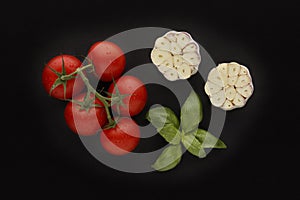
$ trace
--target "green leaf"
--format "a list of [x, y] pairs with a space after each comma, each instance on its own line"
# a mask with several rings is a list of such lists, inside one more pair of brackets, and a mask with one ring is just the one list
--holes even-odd
[[158, 132], [165, 126], [169, 124], [171, 124], [176, 128], [178, 129], [179, 127], [179, 121], [178, 119], [172, 110], [169, 108], [161, 106], [157, 107], [156, 107], [149, 110], [146, 116], [146, 118], [156, 129], [157, 127]]
[[206, 153], [202, 146], [201, 142], [194, 136], [196, 135], [191, 134], [187, 134], [182, 137], [182, 142], [186, 149], [192, 154], [200, 158], [204, 158], [206, 155]]
[[57, 78], [50, 89], [49, 94], [50, 96], [52, 92], [52, 91], [57, 87], [62, 84], [65, 84], [64, 81], [63, 81], [59, 78]]
[[193, 90], [183, 105], [181, 109], [181, 127], [184, 133], [189, 133], [193, 131], [197, 128], [198, 128], [199, 123], [202, 121], [203, 116], [202, 109], [202, 105], [199, 97]]
[[59, 77], [61, 76], [61, 73], [60, 73], [48, 65], [47, 66], [48, 68]]
[[203, 148], [216, 148], [223, 149], [227, 148], [227, 147], [224, 142], [223, 142], [218, 138], [213, 135], [207, 131], [202, 129], [198, 129], [194, 134], [200, 142], [202, 144]]
[[182, 152], [181, 145], [179, 144], [177, 145], [171, 145], [165, 148], [161, 154], [152, 166], [155, 170], [160, 171], [166, 171], [172, 169], [180, 163]]
[[163, 128], [158, 131], [161, 136], [168, 142], [175, 145], [180, 143], [181, 138], [181, 134], [179, 130], [172, 124], [168, 124], [163, 127]]
[[61, 55], [62, 59], [62, 73], [60, 74], [65, 75], [66, 75], [66, 71], [65, 66], [63, 55]]

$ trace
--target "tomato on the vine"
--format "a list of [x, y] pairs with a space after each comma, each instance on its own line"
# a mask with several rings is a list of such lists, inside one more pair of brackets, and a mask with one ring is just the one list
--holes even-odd
[[105, 82], [109, 82], [120, 77], [123, 72], [125, 68], [125, 64], [126, 60], [124, 54], [124, 53], [119, 46], [114, 43], [107, 41], [99, 41], [101, 42], [97, 42], [91, 46], [88, 52], [88, 57], [92, 62], [94, 65], [95, 69], [95, 73], [99, 79]]
[[107, 123], [107, 115], [102, 103], [99, 99], [95, 98], [92, 94], [85, 99], [86, 94], [84, 93], [77, 96], [70, 101], [67, 105], [65, 109], [64, 114], [65, 119], [68, 126], [73, 132], [83, 136], [87, 136], [95, 134]]
[[116, 102], [112, 101], [112, 108], [115, 112], [119, 112], [123, 116], [134, 116], [138, 114], [142, 111], [146, 104], [147, 98], [148, 96], [146, 88], [143, 82], [139, 79], [133, 76], [126, 75], [121, 77], [115, 81], [117, 82], [111, 84], [108, 90], [108, 92], [112, 94], [112, 97], [121, 97]]
[[104, 149], [111, 154], [116, 155], [123, 155], [128, 153], [134, 150], [137, 146], [140, 140], [140, 131], [139, 127], [132, 119], [128, 118], [120, 118], [117, 123], [115, 127], [108, 129], [103, 130], [101, 134], [100, 135], [100, 141]]
[[60, 99], [68, 99], [82, 91], [84, 84], [81, 78], [75, 76], [75, 75], [65, 79], [64, 80], [64, 76], [70, 74], [82, 65], [81, 61], [77, 58], [71, 55], [60, 55], [52, 58], [45, 66], [42, 73], [42, 83], [46, 92], [55, 98]]

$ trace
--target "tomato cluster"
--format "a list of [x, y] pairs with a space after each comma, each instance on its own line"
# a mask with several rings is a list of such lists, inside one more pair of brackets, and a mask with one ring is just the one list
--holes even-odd
[[[90, 62], [85, 66], [77, 57], [70, 55], [59, 55], [54, 57], [46, 64], [42, 73], [42, 83], [47, 93], [51, 96], [58, 99], [68, 101], [64, 113], [66, 124], [73, 132], [83, 136], [89, 136], [94, 135], [100, 132], [100, 141], [104, 149], [108, 152], [114, 155], [124, 155], [134, 150], [138, 144], [140, 139], [140, 131], [139, 127], [131, 117], [140, 113], [146, 105], [147, 97], [147, 91], [145, 85], [141, 80], [134, 76], [122, 75], [125, 69], [126, 59], [124, 53], [119, 46], [111, 42], [104, 41], [94, 43], [89, 49], [87, 59]], [[88, 76], [89, 74], [104, 82], [112, 82], [109, 86], [106, 97], [93, 88], [89, 82]], [[111, 117], [111, 112], [117, 113], [117, 117]]]

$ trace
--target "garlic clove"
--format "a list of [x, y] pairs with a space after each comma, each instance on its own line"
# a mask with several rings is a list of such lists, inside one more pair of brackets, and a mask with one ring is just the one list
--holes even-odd
[[173, 69], [174, 67], [173, 62], [173, 58], [171, 57], [169, 57], [158, 66], [163, 66]]
[[163, 74], [166, 79], [170, 81], [175, 81], [179, 79], [177, 71], [173, 69], [170, 69]]
[[225, 100], [225, 101], [221, 108], [226, 111], [234, 109], [235, 107], [232, 103], [231, 101], [227, 100]]
[[170, 51], [171, 53], [175, 55], [179, 55], [182, 54], [182, 49], [178, 44], [177, 42], [171, 42]]
[[211, 95], [210, 98], [212, 105], [216, 106], [217, 107], [221, 107], [224, 103], [226, 99], [225, 96], [225, 92], [223, 88], [221, 91], [220, 89], [220, 91], [216, 93]]
[[197, 42], [192, 42], [188, 43], [185, 47], [184, 46], [182, 50], [185, 55], [185, 53], [194, 52], [198, 52], [198, 48], [199, 49], [197, 44], [195, 43]]
[[159, 37], [161, 38], [156, 39], [155, 44], [155, 48], [159, 49], [160, 50], [170, 51], [171, 46], [171, 42], [167, 39], [163, 37]]
[[214, 94], [222, 90], [223, 88], [220, 86], [213, 83], [209, 81], [207, 81], [206, 84], [205, 84], [207, 88], [205, 89], [209, 92], [206, 94], [210, 95]]
[[183, 63], [183, 65], [178, 68], [177, 69], [178, 74], [180, 79], [187, 79], [191, 76], [192, 72], [190, 66], [186, 65], [188, 64]]
[[236, 93], [235, 97], [232, 102], [232, 103], [238, 107], [243, 107], [244, 106], [246, 102], [244, 98], [238, 93]]
[[157, 49], [153, 49], [151, 52], [151, 58], [152, 62], [156, 65], [160, 65], [161, 64], [166, 60], [170, 59], [171, 58], [172, 60], [172, 56], [170, 52], [164, 51]]
[[157, 66], [158, 70], [162, 73], [164, 73], [169, 70], [170, 70], [170, 67], [168, 67], [160, 65], [161, 66]]
[[235, 98], [236, 92], [236, 88], [235, 90], [234, 86], [231, 86], [225, 89], [225, 95], [228, 100], [233, 100]]
[[237, 87], [236, 90], [237, 92], [243, 96], [243, 97], [248, 98], [252, 95], [253, 91], [253, 87], [249, 84], [243, 87]]
[[230, 62], [232, 63], [228, 63], [228, 74], [231, 78], [233, 76], [237, 76], [239, 74], [240, 70], [240, 65], [234, 62]]
[[190, 42], [191, 38], [189, 34], [185, 32], [180, 32], [175, 35], [177, 43], [182, 49], [184, 47]]
[[192, 71], [192, 75], [196, 74], [198, 71], [198, 65], [192, 66], [194, 65], [190, 66]]
[[245, 66], [241, 65], [240, 66], [240, 70], [239, 75], [249, 75], [249, 71]]
[[228, 77], [227, 80], [227, 84], [230, 86], [234, 86], [236, 84], [238, 77], [239, 76], [231, 76], [233, 77]]
[[228, 67], [227, 63], [221, 63], [223, 64], [219, 64], [217, 67], [217, 68], [219, 72], [220, 73], [226, 75], [224, 76], [228, 76]]
[[187, 62], [191, 65], [199, 65], [199, 64], [201, 60], [201, 58], [199, 54], [195, 52], [191, 52], [183, 54], [183, 56], [182, 56], [185, 61], [186, 59], [186, 63]]
[[209, 72], [208, 76], [208, 80], [212, 82], [213, 83], [214, 83], [219, 86], [224, 87], [223, 81], [222, 80], [221, 75], [217, 69], [215, 68], [214, 68]]
[[183, 59], [181, 55], [174, 55], [173, 57], [173, 61], [175, 68], [177, 68], [181, 67], [184, 63], [183, 64]]
[[242, 75], [240, 76], [239, 76], [235, 84], [236, 87], [243, 87], [250, 83], [251, 81], [250, 77], [247, 75]]
[[177, 42], [177, 38], [174, 36], [176, 35], [175, 31], [170, 31], [168, 32], [163, 36], [171, 42]]
[[204, 86], [204, 90], [207, 95], [210, 96], [211, 96], [211, 95], [210, 91], [209, 86], [207, 81]]
[[224, 85], [227, 85], [228, 83], [228, 68], [226, 63], [221, 63], [223, 64], [219, 64], [217, 67], [217, 69], [219, 72]]

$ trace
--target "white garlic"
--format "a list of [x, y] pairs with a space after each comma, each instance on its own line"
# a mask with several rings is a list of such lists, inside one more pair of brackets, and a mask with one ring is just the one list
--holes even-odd
[[198, 44], [194, 41], [189, 33], [185, 32], [169, 31], [161, 37], [157, 38], [155, 42], [154, 47], [151, 52], [151, 59], [153, 63], [164, 76], [169, 80], [173, 81], [181, 79], [187, 79], [198, 71], [198, 67], [201, 61], [201, 58]]
[[237, 108], [243, 107], [246, 103], [253, 93], [254, 89], [251, 76], [249, 71], [246, 67], [235, 62], [231, 62], [229, 63], [223, 63], [212, 69], [211, 70], [208, 75], [207, 81], [204, 87], [205, 92], [209, 97], [211, 102], [214, 106], [222, 108], [224, 110], [231, 110]]

